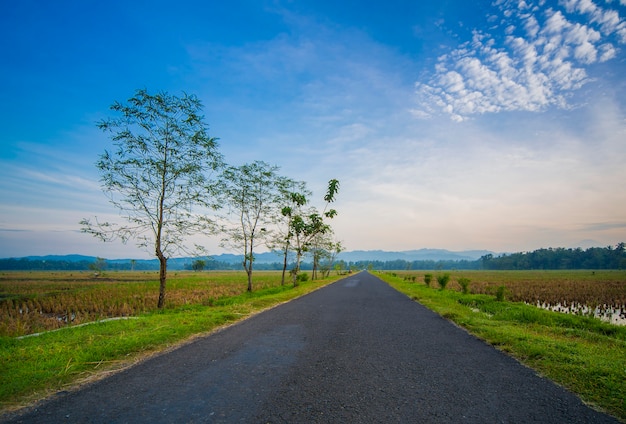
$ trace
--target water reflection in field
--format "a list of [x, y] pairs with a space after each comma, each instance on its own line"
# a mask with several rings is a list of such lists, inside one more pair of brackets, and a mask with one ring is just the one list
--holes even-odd
[[565, 304], [561, 303], [552, 304], [543, 302], [538, 302], [534, 305], [540, 308], [556, 312], [587, 316], [593, 317], [612, 324], [619, 325], [626, 325], [626, 307], [622, 306], [622, 307], [606, 305], [601, 305], [594, 307], [578, 303]]

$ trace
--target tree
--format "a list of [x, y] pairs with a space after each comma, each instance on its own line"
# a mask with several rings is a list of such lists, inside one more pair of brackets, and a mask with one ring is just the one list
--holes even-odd
[[141, 248], [151, 247], [160, 264], [158, 309], [164, 306], [167, 275], [167, 260], [174, 253], [185, 249], [184, 242], [187, 236], [207, 229], [212, 224], [209, 219], [196, 213], [196, 208], [203, 207], [216, 208], [213, 198], [216, 188], [210, 174], [222, 167], [222, 158], [218, 151], [217, 139], [208, 136], [208, 127], [204, 122], [201, 114], [202, 104], [196, 96], [184, 94], [181, 98], [163, 92], [153, 95], [144, 90], [137, 90], [134, 96], [124, 104], [116, 102], [110, 108], [120, 116], [101, 121], [97, 127], [110, 134], [116, 148], [113, 152], [105, 151], [97, 163], [101, 176], [102, 189], [116, 208], [125, 216], [126, 224], [81, 220], [82, 230], [105, 241], [121, 239], [123, 243], [133, 238]]
[[273, 251], [280, 252], [283, 256], [283, 263], [282, 270], [281, 285], [285, 285], [285, 277], [288, 264], [288, 257], [291, 250], [291, 242], [293, 237], [292, 226], [292, 217], [296, 215], [308, 201], [307, 198], [312, 194], [306, 187], [306, 183], [283, 177], [278, 180], [278, 190], [280, 194], [279, 205], [280, 203], [280, 215], [278, 215], [274, 227], [274, 231], [268, 245]]
[[448, 274], [444, 274], [442, 275], [438, 275], [436, 278], [441, 290], [445, 290], [446, 287], [450, 279], [450, 275]]
[[198, 260], [193, 261], [191, 267], [194, 270], [192, 271], [196, 271], [196, 272], [204, 270], [204, 269], [206, 265], [206, 261], [201, 259], [196, 259]]
[[337, 257], [344, 249], [340, 241], [332, 242], [328, 247], [328, 251], [327, 262], [324, 264], [322, 264], [322, 271], [324, 277], [328, 277]]
[[[309, 210], [306, 214], [302, 212], [302, 208], [294, 209], [283, 209], [283, 214], [289, 218], [290, 224], [289, 238], [296, 253], [296, 260], [294, 269], [292, 271], [292, 280], [295, 287], [297, 284], [297, 276], [300, 271], [300, 265], [303, 255], [309, 248], [313, 239], [320, 234], [324, 234], [330, 231], [331, 227], [324, 220], [324, 218], [332, 219], [338, 212], [333, 209], [327, 210], [330, 203], [334, 202], [337, 193], [339, 189], [339, 181], [335, 179], [329, 180], [327, 192], [324, 198], [326, 204], [324, 210], [320, 215], [314, 208]], [[297, 202], [298, 206], [303, 206], [307, 203], [306, 198], [300, 197]]]
[[101, 274], [106, 267], [107, 266], [106, 259], [99, 257], [97, 257], [95, 262], [89, 264], [89, 269], [93, 271], [94, 271], [94, 276], [97, 277]]
[[244, 254], [242, 265], [247, 274], [248, 285], [247, 291], [252, 291], [252, 279], [255, 247], [261, 242], [269, 239], [270, 233], [269, 228], [276, 220], [280, 196], [277, 182], [280, 178], [277, 173], [279, 168], [261, 161], [256, 161], [251, 164], [247, 164], [237, 167], [232, 166], [225, 169], [222, 178], [224, 200], [229, 209], [231, 214], [236, 216], [237, 222], [226, 229], [227, 238], [222, 241], [222, 245], [229, 245], [238, 249], [242, 249]]
[[328, 277], [333, 264], [337, 256], [343, 249], [340, 242], [335, 242], [333, 236], [334, 235], [332, 229], [330, 229], [324, 233], [320, 233], [314, 236], [310, 242], [310, 246], [308, 250], [312, 257], [313, 261], [312, 280], [316, 280], [318, 277], [318, 271], [320, 271], [323, 278]]

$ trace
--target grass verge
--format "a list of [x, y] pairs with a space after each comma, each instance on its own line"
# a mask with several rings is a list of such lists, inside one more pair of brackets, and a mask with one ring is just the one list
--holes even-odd
[[37, 336], [24, 338], [0, 337], [0, 413], [18, 409], [57, 391], [67, 389], [127, 367], [151, 354], [170, 348], [201, 335], [205, 335], [224, 325], [241, 320], [261, 311], [301, 296], [335, 281], [341, 277], [332, 277], [327, 279], [303, 283], [296, 287], [290, 285], [273, 287], [235, 296], [224, 297], [214, 301], [212, 306], [198, 305], [187, 305], [161, 311], [147, 313], [127, 319], [93, 323], [89, 325], [69, 327]]
[[605, 323], [593, 318], [558, 313], [544, 310], [518, 302], [498, 301], [493, 296], [485, 295], [464, 294], [455, 291], [435, 289], [422, 284], [404, 280], [391, 274], [378, 274], [381, 278], [393, 287], [446, 318], [465, 328], [473, 334], [512, 356], [533, 369], [578, 395], [586, 403], [596, 408], [607, 412], [626, 423], [626, 328]]

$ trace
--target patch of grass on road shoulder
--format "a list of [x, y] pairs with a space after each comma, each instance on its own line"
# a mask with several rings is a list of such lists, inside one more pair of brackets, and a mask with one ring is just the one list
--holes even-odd
[[380, 273], [379, 277], [396, 289], [446, 318], [465, 328], [473, 334], [516, 358], [528, 366], [580, 396], [584, 401], [621, 419], [626, 422], [626, 328], [601, 322], [596, 319], [547, 311], [518, 302], [497, 301], [494, 296], [465, 294], [449, 290], [443, 291], [429, 287], [424, 284], [411, 282], [390, 274]]
[[144, 314], [133, 318], [99, 322], [88, 325], [69, 327], [37, 336], [24, 338], [0, 337], [0, 412], [18, 408], [57, 391], [126, 367], [151, 354], [170, 348], [200, 335], [205, 335], [226, 324], [230, 324], [266, 309], [301, 296], [336, 281], [341, 277], [331, 277], [327, 279], [304, 283], [296, 287], [289, 285], [269, 288], [215, 300], [212, 306], [200, 305], [188, 305]]

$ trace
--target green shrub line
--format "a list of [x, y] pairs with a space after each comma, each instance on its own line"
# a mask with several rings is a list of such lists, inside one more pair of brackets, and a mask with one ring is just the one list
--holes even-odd
[[479, 338], [512, 356], [524, 364], [576, 394], [586, 403], [626, 421], [626, 327], [609, 324], [594, 318], [548, 311], [519, 302], [506, 301], [506, 288], [502, 286], [497, 288], [494, 295], [471, 294], [450, 290], [437, 290], [420, 283], [416, 284], [390, 274], [378, 274], [381, 278], [393, 287], [437, 313], [461, 326]]
[[294, 287], [290, 285], [267, 288], [240, 295], [216, 299], [209, 305], [193, 304], [141, 314], [134, 319], [102, 321], [88, 325], [69, 327], [27, 338], [0, 337], [0, 413], [20, 408], [60, 390], [67, 389], [131, 365], [150, 355], [179, 345], [200, 336], [209, 334], [224, 325], [232, 324], [264, 310], [314, 291], [342, 278], [338, 276], [326, 279], [307, 282]]

